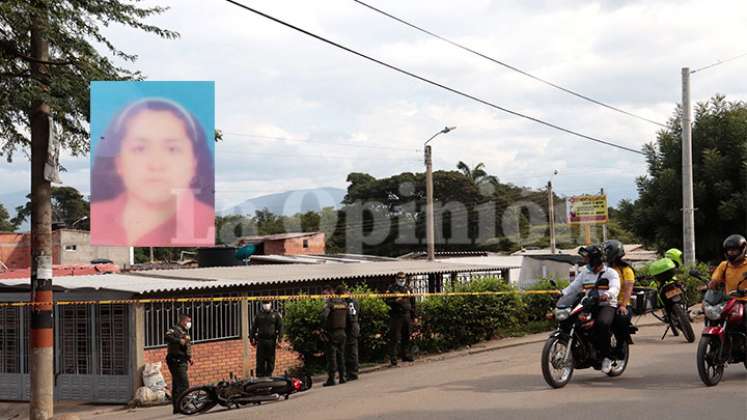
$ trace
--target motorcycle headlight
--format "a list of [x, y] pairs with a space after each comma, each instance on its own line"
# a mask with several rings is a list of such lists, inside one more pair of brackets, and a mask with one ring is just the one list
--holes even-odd
[[555, 319], [561, 322], [564, 321], [568, 319], [571, 312], [569, 308], [564, 308], [562, 309], [556, 309], [555, 312]]
[[720, 319], [724, 308], [725, 304], [714, 305], [710, 305], [706, 303], [704, 306], [704, 312], [706, 317], [710, 320], [715, 321]]

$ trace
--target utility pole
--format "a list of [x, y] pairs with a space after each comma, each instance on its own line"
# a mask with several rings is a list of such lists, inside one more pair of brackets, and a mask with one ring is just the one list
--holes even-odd
[[434, 238], [435, 234], [434, 229], [433, 189], [432, 170], [432, 161], [431, 146], [426, 144], [425, 149], [426, 181], [426, 197], [427, 201], [426, 206], [426, 228], [427, 250], [427, 257], [428, 261], [433, 261], [435, 257], [435, 249]]
[[693, 264], [696, 262], [695, 247], [694, 204], [693, 193], [693, 180], [691, 122], [690, 85], [690, 72], [689, 68], [685, 67], [681, 69], [682, 79], [682, 118], [681, 123], [682, 127], [682, 171], [683, 205], [682, 209], [683, 213], [683, 240], [684, 264]]
[[424, 143], [426, 172], [426, 227], [427, 257], [428, 261], [433, 261], [435, 258], [435, 247], [434, 214], [433, 184], [432, 171], [432, 155], [431, 146], [427, 144], [440, 134], [445, 134], [455, 129], [457, 127], [447, 127], [435, 134]]
[[550, 248], [552, 254], [556, 254], [556, 245], [555, 228], [554, 205], [553, 189], [552, 184], [552, 180], [550, 180], [547, 185], [548, 193], [548, 211], [549, 215], [550, 235]]
[[[608, 224], [606, 223], [602, 225], [602, 241], [605, 242], [608, 240]], [[604, 196], [604, 190], [603, 187], [600, 191], [600, 195]]]
[[[50, 148], [50, 109], [41, 95], [32, 102], [30, 113], [31, 143], [31, 297], [31, 309], [30, 352], [28, 360], [30, 371], [30, 419], [35, 420], [46, 420], [53, 417], [53, 363], [54, 333], [52, 278], [52, 230], [51, 183], [44, 174]], [[49, 46], [46, 33], [48, 22], [46, 2], [36, 2], [30, 9], [32, 13], [30, 34], [32, 61], [30, 65], [32, 78], [44, 95], [49, 88]]]

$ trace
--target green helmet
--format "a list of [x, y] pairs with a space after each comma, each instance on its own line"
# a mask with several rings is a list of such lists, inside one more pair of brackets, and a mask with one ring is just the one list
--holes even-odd
[[683, 261], [682, 258], [683, 252], [677, 248], [673, 248], [668, 250], [664, 253], [665, 257], [670, 259], [679, 267], [683, 265]]
[[648, 270], [649, 274], [653, 276], [657, 276], [668, 271], [676, 269], [676, 264], [669, 258], [665, 257], [653, 262], [649, 265]]

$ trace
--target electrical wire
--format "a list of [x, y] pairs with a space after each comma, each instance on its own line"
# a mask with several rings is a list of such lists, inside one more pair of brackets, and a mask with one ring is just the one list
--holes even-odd
[[247, 133], [223, 132], [224, 135], [232, 136], [253, 138], [267, 140], [275, 140], [282, 141], [303, 143], [312, 145], [317, 144], [324, 144], [345, 146], [354, 147], [377, 149], [398, 151], [417, 152], [422, 152], [422, 149], [412, 148], [402, 148], [351, 143], [337, 142], [328, 142], [309, 139], [300, 139], [276, 136], [269, 136]]
[[714, 63], [694, 70], [690, 71], [691, 74], [715, 67], [744, 57], [747, 57], [747, 52], [724, 60], [718, 60], [718, 61]]
[[412, 28], [436, 38], [451, 45], [466, 51], [523, 75], [537, 81], [574, 96], [595, 104], [640, 120], [662, 127], [667, 128], [666, 125], [648, 118], [633, 113], [605, 103], [557, 84], [541, 78], [521, 69], [477, 51], [464, 45], [451, 40], [404, 20], [364, 2], [359, 0], [352, 0], [357, 3]]
[[580, 133], [560, 126], [495, 104], [488, 101], [462, 91], [434, 81], [362, 53], [318, 35], [282, 20], [233, 0], [224, 0], [227, 2], [272, 21], [297, 31], [323, 42], [380, 65], [410, 77], [453, 93], [490, 107], [518, 117], [523, 118], [554, 129], [569, 134], [598, 143], [630, 152], [645, 156], [644, 152], [618, 144]]

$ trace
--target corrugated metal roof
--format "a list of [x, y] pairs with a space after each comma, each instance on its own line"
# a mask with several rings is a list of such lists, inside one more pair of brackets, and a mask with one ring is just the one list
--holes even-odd
[[[466, 264], [420, 261], [393, 261], [391, 262], [373, 262], [361, 264], [272, 265], [197, 268], [193, 269], [155, 270], [122, 274], [76, 276], [54, 279], [53, 285], [68, 289], [112, 290], [135, 293], [150, 293], [250, 286], [264, 284], [278, 284], [311, 281], [326, 281], [353, 278], [363, 278], [392, 276], [401, 271], [411, 275], [437, 273], [495, 271], [519, 267], [493, 264]], [[28, 280], [21, 281], [4, 281], [0, 283], [10, 286], [28, 285]]]

